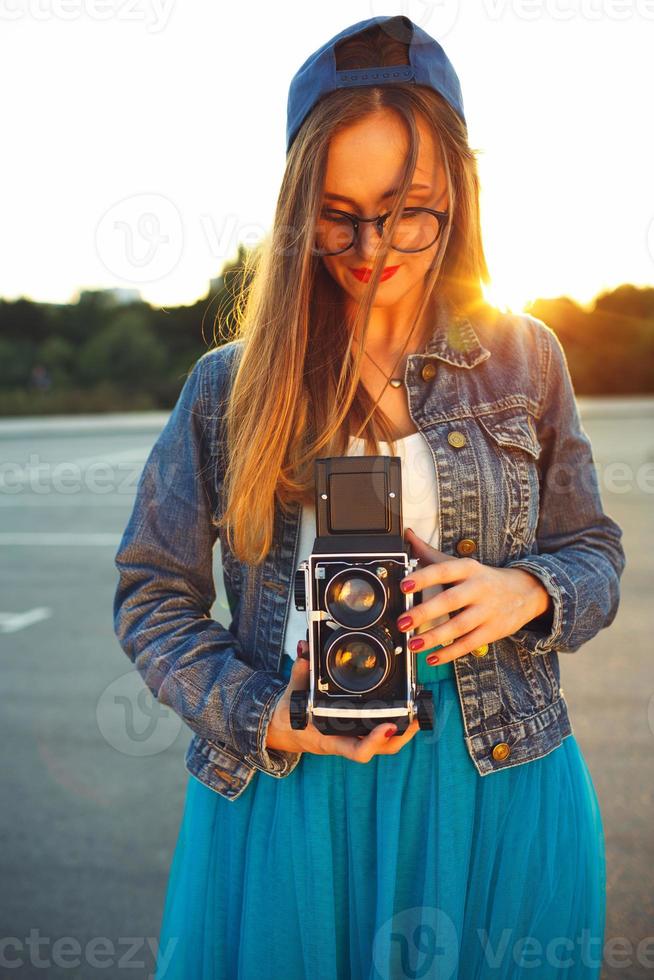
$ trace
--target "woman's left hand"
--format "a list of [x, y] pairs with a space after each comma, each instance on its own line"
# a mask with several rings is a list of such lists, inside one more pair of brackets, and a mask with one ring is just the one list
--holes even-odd
[[430, 662], [445, 663], [469, 653], [486, 644], [514, 633], [531, 620], [549, 609], [553, 600], [537, 577], [522, 569], [502, 568], [485, 565], [474, 558], [454, 558], [434, 548], [407, 527], [406, 534], [414, 557], [420, 559], [421, 567], [414, 569], [407, 578], [415, 582], [414, 592], [434, 585], [456, 583], [402, 614], [411, 616], [412, 626], [404, 628], [415, 629], [424, 623], [456, 610], [461, 610], [444, 622], [412, 638], [409, 645], [414, 649], [414, 641], [424, 640], [416, 649], [424, 650], [439, 645], [445, 646], [427, 657]]

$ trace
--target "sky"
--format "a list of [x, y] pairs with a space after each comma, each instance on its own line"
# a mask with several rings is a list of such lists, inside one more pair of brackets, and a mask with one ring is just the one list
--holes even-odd
[[207, 292], [209, 282], [236, 253], [239, 242], [252, 245], [271, 225], [285, 161], [286, 98], [291, 77], [310, 53], [349, 24], [378, 15], [405, 13], [443, 45], [460, 78], [471, 146], [478, 151], [483, 239], [492, 280], [486, 296], [498, 305], [517, 311], [533, 298], [568, 295], [585, 305], [599, 292], [625, 283], [654, 284], [654, 0], [488, 0], [283, 2], [252, 0], [237, 4], [163, 0], [0, 0], [0, 75], [4, 148], [0, 187], [0, 297], [74, 303], [80, 289], [134, 288], [155, 306], [190, 305]]

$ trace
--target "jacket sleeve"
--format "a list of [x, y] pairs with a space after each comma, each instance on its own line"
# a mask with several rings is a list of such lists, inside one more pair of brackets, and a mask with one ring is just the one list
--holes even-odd
[[302, 755], [265, 748], [269, 720], [288, 683], [280, 674], [252, 668], [246, 661], [237, 637], [209, 615], [216, 596], [212, 569], [213, 549], [218, 532], [213, 521], [216, 495], [211, 478], [209, 431], [210, 414], [206, 410], [206, 376], [213, 351], [201, 356], [189, 373], [173, 410], [149, 454], [138, 482], [134, 506], [114, 560], [120, 576], [113, 603], [114, 629], [123, 650], [137, 668], [155, 699], [173, 709], [195, 733], [215, 744], [222, 745], [258, 769], [279, 777], [290, 774]]
[[539, 520], [536, 533], [537, 552], [508, 562], [506, 567], [521, 568], [535, 575], [544, 585], [552, 599], [549, 610], [512, 635], [513, 639], [535, 655], [551, 651], [574, 652], [614, 620], [620, 601], [620, 580], [625, 564], [621, 527], [603, 510], [590, 440], [581, 423], [565, 353], [555, 331], [538, 320], [540, 329], [542, 394], [536, 427], [542, 450], [539, 458], [541, 494]]

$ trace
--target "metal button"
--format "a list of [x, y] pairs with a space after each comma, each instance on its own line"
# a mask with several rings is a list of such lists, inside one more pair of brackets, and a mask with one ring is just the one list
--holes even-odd
[[456, 543], [456, 550], [459, 555], [469, 555], [473, 553], [477, 550], [477, 542], [473, 539], [467, 538], [463, 538]]
[[475, 656], [480, 657], [486, 655], [488, 652], [489, 647], [488, 644], [482, 644], [480, 647], [476, 648], [471, 651]]
[[492, 754], [493, 758], [497, 761], [503, 761], [509, 756], [510, 752], [510, 746], [504, 742], [500, 742], [495, 745], [492, 750]]
[[454, 430], [449, 432], [447, 436], [448, 443], [455, 448], [459, 448], [463, 447], [466, 443], [466, 439], [465, 435], [461, 431]]
[[424, 381], [428, 381], [432, 379], [436, 376], [437, 370], [436, 365], [432, 362], [428, 360], [423, 366], [421, 370], [421, 376]]
[[238, 782], [237, 778], [228, 772], [215, 766], [214, 767], [214, 773], [220, 777], [224, 779], [229, 783], [233, 785]]

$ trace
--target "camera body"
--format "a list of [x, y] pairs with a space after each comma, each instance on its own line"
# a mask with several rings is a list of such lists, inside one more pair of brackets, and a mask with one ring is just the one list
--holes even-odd
[[399, 736], [417, 716], [421, 729], [433, 729], [434, 706], [431, 691], [422, 689], [416, 682], [415, 654], [407, 647], [413, 631], [400, 631], [395, 623], [401, 614], [422, 600], [422, 593], [404, 594], [398, 585], [418, 564], [403, 539], [401, 458], [386, 456], [349, 456], [318, 459], [315, 464], [316, 536], [311, 555], [300, 564], [295, 577], [295, 609], [306, 611], [310, 669], [308, 690], [291, 692], [290, 727], [301, 730], [310, 722], [324, 734], [364, 736], [382, 721], [396, 723]]

